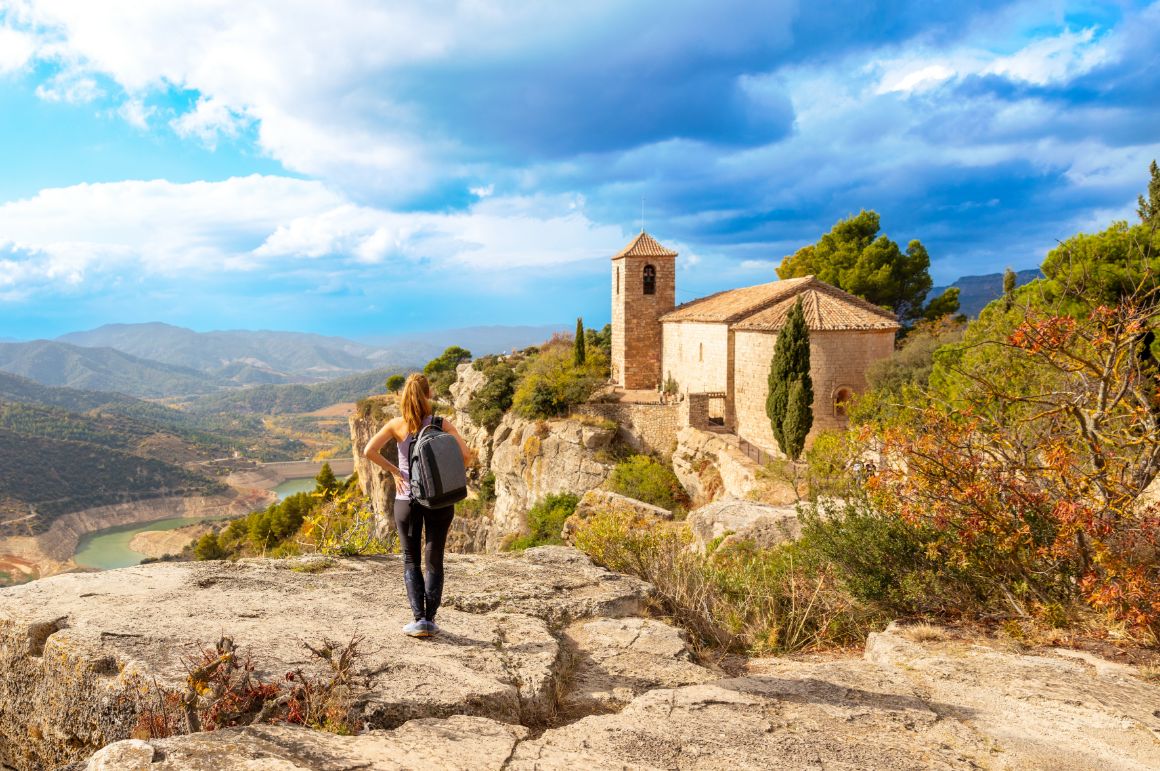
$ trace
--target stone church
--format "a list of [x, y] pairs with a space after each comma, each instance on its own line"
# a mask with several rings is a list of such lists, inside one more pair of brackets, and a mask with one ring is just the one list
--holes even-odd
[[777, 447], [765, 409], [769, 371], [777, 335], [797, 299], [801, 297], [810, 335], [810, 357], [814, 396], [812, 437], [817, 431], [846, 425], [841, 403], [866, 388], [866, 370], [873, 361], [891, 355], [899, 326], [893, 313], [811, 276], [777, 281], [722, 292], [676, 306], [675, 301], [676, 254], [643, 231], [612, 259], [612, 378], [626, 392], [650, 390], [655, 393], [671, 376], [681, 394], [707, 396], [719, 403], [716, 423], [756, 446], [777, 453]]

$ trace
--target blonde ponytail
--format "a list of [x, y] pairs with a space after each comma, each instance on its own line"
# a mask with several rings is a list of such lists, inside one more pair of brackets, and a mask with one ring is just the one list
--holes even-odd
[[422, 374], [416, 373], [410, 375], [406, 381], [400, 397], [400, 407], [410, 435], [419, 431], [425, 418], [432, 414], [431, 389], [428, 379]]

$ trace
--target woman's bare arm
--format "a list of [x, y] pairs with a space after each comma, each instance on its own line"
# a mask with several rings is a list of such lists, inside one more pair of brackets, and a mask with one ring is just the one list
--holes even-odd
[[394, 418], [382, 427], [367, 443], [363, 449], [363, 455], [370, 461], [386, 471], [394, 477], [397, 487], [400, 483], [401, 477], [401, 471], [397, 466], [386, 459], [381, 453], [381, 449], [392, 439], [398, 440], [398, 423], [402, 418]]

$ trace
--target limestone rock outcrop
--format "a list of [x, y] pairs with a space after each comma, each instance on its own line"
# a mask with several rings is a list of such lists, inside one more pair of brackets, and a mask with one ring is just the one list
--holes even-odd
[[968, 724], [1010, 759], [1010, 767], [1066, 769], [1160, 769], [1160, 684], [1144, 682], [1133, 667], [1114, 663], [1084, 652], [1058, 650], [1049, 655], [1023, 655], [956, 638], [910, 640], [904, 627], [894, 624], [883, 633], [869, 635], [863, 658], [901, 676], [942, 714]]
[[564, 542], [572, 545], [575, 533], [582, 520], [599, 513], [609, 512], [629, 514], [664, 521], [672, 521], [674, 512], [610, 491], [597, 489], [588, 491], [580, 498], [575, 511], [564, 523], [562, 534]]
[[444, 769], [454, 771], [501, 767], [511, 754], [517, 742], [527, 736], [528, 728], [476, 717], [454, 716], [444, 719], [415, 719], [392, 731], [372, 731], [349, 738], [288, 726], [262, 725], [152, 741], [127, 740], [110, 745], [94, 755], [88, 762], [69, 765], [67, 771], [219, 771], [242, 768], [252, 771], [364, 771], [368, 769]]
[[[528, 420], [508, 412], [493, 433], [475, 424], [466, 411], [471, 397], [485, 382], [484, 374], [464, 363], [457, 370], [458, 378], [451, 388], [455, 424], [476, 456], [478, 467], [472, 474], [477, 480], [489, 471], [495, 478], [495, 501], [491, 520], [485, 523], [471, 537], [472, 547], [479, 551], [496, 552], [524, 529], [523, 516], [532, 505], [549, 494], [569, 492], [579, 494], [601, 485], [609, 475], [613, 466], [607, 455], [616, 437], [616, 429], [579, 419]], [[394, 490], [390, 477], [361, 457], [360, 450], [383, 422], [372, 415], [356, 416], [350, 420], [356, 467], [361, 484], [380, 520], [387, 521]], [[395, 453], [395, 445], [392, 441], [382, 452]]]
[[786, 541], [796, 539], [800, 534], [800, 526], [795, 508], [791, 506], [774, 506], [732, 498], [722, 498], [690, 512], [686, 520], [694, 536], [696, 544], [702, 551], [715, 540], [720, 539], [719, 546], [726, 547], [729, 542], [741, 540], [753, 541], [759, 548], [770, 548]]
[[[370, 399], [368, 408], [363, 414], [355, 413], [349, 419], [354, 467], [361, 491], [366, 495], [376, 516], [380, 536], [390, 525], [390, 514], [395, 493], [393, 480], [391, 476], [364, 456], [362, 450], [375, 433], [392, 417], [398, 415], [397, 401], [394, 397], [381, 396]], [[397, 444], [391, 439], [381, 450], [381, 454], [394, 461], [397, 456]]]
[[578, 420], [568, 419], [532, 421], [507, 413], [492, 436], [491, 470], [495, 477], [496, 497], [493, 518], [487, 540], [487, 551], [499, 550], [508, 538], [524, 529], [523, 515], [536, 502], [553, 493], [581, 493], [604, 484], [614, 466], [607, 454], [615, 438], [615, 429], [590, 425]]
[[491, 466], [491, 435], [486, 428], [475, 423], [468, 411], [471, 400], [475, 393], [486, 384], [486, 377], [483, 372], [476, 370], [470, 362], [457, 366], [457, 379], [450, 387], [455, 424], [463, 437], [475, 454], [480, 470], [487, 469]]
[[643, 582], [595, 568], [582, 554], [562, 547], [546, 547], [515, 556], [448, 556], [445, 604], [439, 619], [447, 633], [428, 641], [403, 637], [399, 628], [409, 620], [398, 557], [317, 561], [252, 559], [235, 562], [158, 563], [95, 574], [67, 574], [0, 591], [0, 761], [25, 771], [49, 768], [80, 759], [111, 742], [128, 738], [144, 705], [141, 694], [158, 686], [182, 689], [190, 661], [225, 633], [252, 659], [258, 675], [271, 682], [296, 669], [322, 674], [326, 666], [303, 647], [327, 638], [341, 643], [362, 634], [365, 669], [374, 680], [361, 705], [361, 719], [371, 727], [392, 728], [417, 718], [475, 714], [508, 723], [544, 724], [554, 717], [566, 652], [552, 630], [591, 615], [613, 616], [638, 613], [651, 589]]
[[[519, 725], [471, 715], [416, 719], [395, 728], [345, 738], [287, 727], [262, 726], [145, 742], [123, 742], [100, 751], [87, 766], [79, 762], [69, 771], [177, 771], [235, 771], [259, 769], [345, 769], [454, 768], [503, 769], [878, 769], [1152, 769], [1160, 766], [1160, 685], [1142, 680], [1132, 668], [1076, 652], [1013, 653], [989, 643], [896, 626], [871, 637], [863, 657], [804, 661], [785, 658], [755, 659], [735, 678], [681, 667], [686, 651], [679, 634], [652, 620], [596, 620], [569, 625], [564, 638], [585, 648], [612, 688], [595, 687], [579, 666], [570, 681], [577, 699], [595, 697], [602, 711], [534, 733]], [[617, 662], [630, 654], [659, 668], [649, 681], [634, 664], [621, 671]]]

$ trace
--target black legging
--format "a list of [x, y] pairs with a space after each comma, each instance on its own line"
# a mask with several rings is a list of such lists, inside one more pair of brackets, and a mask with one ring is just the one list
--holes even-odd
[[[448, 532], [454, 516], [454, 506], [431, 509], [405, 498], [397, 498], [394, 504], [394, 516], [404, 554], [404, 581], [409, 601], [416, 621], [423, 619], [433, 621], [441, 602], [444, 579], [444, 553]], [[426, 528], [426, 544], [423, 543], [423, 532]], [[425, 560], [427, 568], [425, 575], [422, 569]]]

